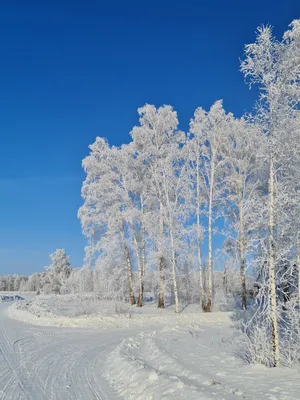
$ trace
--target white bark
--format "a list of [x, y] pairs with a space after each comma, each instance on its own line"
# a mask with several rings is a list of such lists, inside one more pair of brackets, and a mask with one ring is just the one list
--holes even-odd
[[280, 364], [279, 341], [278, 332], [277, 307], [276, 300], [276, 289], [275, 266], [275, 254], [274, 231], [275, 191], [274, 163], [272, 156], [270, 161], [269, 184], [269, 261], [269, 286], [270, 308], [270, 314], [272, 333], [272, 341], [274, 361], [274, 367], [278, 367]]
[[199, 159], [199, 157], [197, 157], [196, 173], [197, 183], [196, 181], [197, 189], [196, 187], [197, 197], [197, 254], [198, 258], [199, 278], [200, 300], [201, 305], [202, 309], [204, 309], [205, 303], [203, 281], [202, 259], [201, 252], [201, 235], [200, 214], [200, 207], [201, 203], [200, 198], [200, 185], [199, 168], [200, 164]]
[[160, 224], [159, 245], [159, 258], [158, 262], [159, 276], [159, 289], [158, 304], [158, 308], [165, 308], [164, 294], [165, 290], [165, 262], [163, 252], [163, 245], [164, 225], [162, 209], [162, 205], [160, 202]]
[[246, 304], [247, 300], [246, 295], [246, 286], [245, 265], [245, 248], [244, 227], [244, 210], [243, 199], [241, 199], [240, 202], [239, 206], [240, 224], [239, 236], [238, 241], [239, 241], [240, 261], [240, 274], [242, 294], [241, 293], [242, 301], [242, 310], [246, 310], [247, 305]]
[[177, 290], [176, 268], [176, 257], [174, 239], [173, 232], [173, 228], [171, 225], [170, 230], [171, 252], [172, 275], [173, 283], [174, 294], [175, 306], [175, 312], [178, 313], [179, 311], [178, 288]]
[[298, 300], [300, 304], [300, 251], [298, 247], [297, 252], [296, 261], [298, 272]]
[[130, 253], [128, 247], [126, 243], [124, 231], [122, 231], [121, 234], [122, 239], [123, 243], [124, 254], [127, 265], [127, 273], [129, 292], [129, 296], [131, 305], [135, 305], [137, 303], [136, 302], [133, 289], [132, 270], [132, 266], [131, 262]]
[[205, 310], [207, 312], [211, 312], [212, 300], [212, 290], [213, 270], [213, 266], [212, 243], [212, 227], [213, 209], [212, 211], [213, 203], [213, 198], [214, 176], [215, 169], [214, 160], [214, 155], [212, 155], [211, 166], [210, 179], [209, 186], [210, 184], [209, 191], [209, 202], [208, 225], [208, 286], [206, 303]]
[[[145, 239], [145, 230], [144, 219], [142, 222], [141, 235], [142, 233], [141, 244], [141, 265], [142, 283], [142, 298], [143, 296], [144, 288], [144, 284], [145, 266], [145, 250], [146, 246]], [[144, 216], [144, 211], [145, 213], [144, 206], [143, 197], [141, 197], [141, 204], [142, 216]]]
[[141, 261], [139, 245], [136, 237], [136, 233], [134, 232], [133, 231], [133, 235], [136, 253], [137, 263], [138, 272], [139, 290], [137, 305], [137, 307], [142, 307], [142, 294], [143, 290], [142, 279], [142, 272]]

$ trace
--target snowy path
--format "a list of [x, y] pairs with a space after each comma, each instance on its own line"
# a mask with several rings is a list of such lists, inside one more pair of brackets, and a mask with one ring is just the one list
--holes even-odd
[[44, 327], [37, 327], [12, 320], [7, 317], [7, 305], [0, 304], [0, 400], [95, 400], [120, 399], [117, 395], [109, 386], [107, 382], [101, 375], [102, 364], [108, 353], [112, 351], [123, 339], [130, 335], [130, 332], [120, 331], [99, 333], [91, 330]]
[[[131, 328], [117, 328], [104, 330], [30, 325], [8, 318], [7, 313], [8, 305], [0, 304], [0, 400], [195, 400], [255, 400], [259, 399], [274, 400], [299, 400], [300, 394], [299, 371], [284, 369], [270, 369], [260, 366], [247, 365], [235, 357], [231, 347], [232, 330], [225, 316], [216, 315], [198, 314], [198, 325], [193, 315], [182, 317], [185, 326], [177, 324], [180, 319], [169, 319], [169, 326], [164, 317], [158, 325], [157, 319], [143, 322], [144, 326], [136, 326], [133, 319]], [[190, 325], [186, 322], [191, 318]]]

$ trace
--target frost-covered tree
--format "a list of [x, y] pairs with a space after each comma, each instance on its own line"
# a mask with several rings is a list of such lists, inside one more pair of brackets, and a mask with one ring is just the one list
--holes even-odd
[[41, 288], [41, 277], [39, 273], [35, 273], [31, 275], [30, 275], [28, 279], [28, 281], [27, 290], [30, 291], [39, 292]]
[[139, 121], [140, 125], [133, 128], [131, 134], [136, 151], [138, 159], [142, 161], [143, 168], [147, 168], [147, 181], [145, 184], [145, 198], [151, 211], [152, 224], [147, 225], [148, 232], [152, 239], [155, 248], [158, 254], [158, 268], [160, 277], [158, 307], [163, 309], [165, 305], [164, 294], [166, 255], [165, 244], [168, 238], [171, 250], [171, 263], [174, 295], [175, 301], [175, 311], [179, 312], [179, 305], [177, 284], [176, 277], [176, 262], [175, 237], [179, 231], [175, 229], [174, 225], [177, 213], [181, 213], [182, 198], [181, 193], [183, 189], [182, 183], [183, 177], [184, 160], [181, 154], [182, 150], [181, 146], [185, 143], [185, 136], [182, 132], [178, 130], [178, 124], [177, 113], [173, 110], [171, 106], [163, 106], [157, 109], [155, 106], [147, 104], [138, 110], [140, 117]]
[[265, 153], [265, 140], [259, 127], [243, 118], [239, 119], [232, 117], [230, 123], [228, 142], [224, 148], [222, 158], [227, 160], [228, 172], [225, 178], [226, 194], [226, 219], [229, 223], [226, 227], [225, 231], [227, 243], [231, 240], [239, 265], [241, 284], [241, 291], [242, 309], [246, 309], [247, 298], [246, 291], [246, 267], [247, 256], [251, 257], [257, 245], [258, 240], [257, 233], [264, 229], [265, 224], [263, 222], [266, 215], [266, 210], [264, 198], [265, 180], [263, 165]]
[[205, 210], [207, 202], [207, 196], [205, 195], [206, 187], [205, 176], [203, 168], [203, 161], [201, 149], [203, 145], [202, 135], [198, 135], [198, 131], [188, 135], [190, 136], [186, 146], [187, 167], [187, 171], [189, 178], [188, 186], [189, 190], [186, 200], [190, 203], [190, 211], [192, 216], [191, 221], [191, 226], [193, 223], [193, 218], [194, 216], [194, 226], [197, 229], [191, 229], [191, 234], [195, 238], [197, 258], [197, 263], [199, 274], [199, 281], [200, 301], [202, 309], [205, 310], [205, 298], [203, 272], [203, 264], [201, 246], [205, 232], [204, 222], [203, 224], [202, 218], [205, 213]]
[[46, 272], [47, 272], [42, 283], [44, 292], [60, 294], [63, 286], [66, 281], [70, 275], [71, 270], [70, 266], [69, 257], [66, 253], [64, 249], [57, 249], [54, 253], [50, 254], [51, 264], [45, 267]]
[[89, 238], [90, 244], [87, 248], [88, 259], [92, 258], [93, 254], [98, 253], [101, 258], [107, 244], [107, 240], [114, 241], [117, 237], [122, 249], [127, 272], [130, 301], [132, 305], [136, 303], [133, 287], [133, 269], [135, 260], [139, 273], [139, 283], [138, 306], [142, 306], [142, 274], [144, 270], [145, 260], [144, 232], [143, 223], [143, 194], [140, 180], [141, 175], [136, 166], [137, 162], [135, 155], [130, 146], [110, 147], [104, 139], [98, 137], [94, 144], [90, 146], [91, 153], [83, 162], [87, 176], [82, 189], [82, 195], [85, 201], [84, 205], [79, 209], [79, 214], [85, 235]]
[[[226, 188], [224, 186], [224, 179], [226, 172], [226, 166], [227, 160], [222, 157], [223, 147], [227, 146], [228, 130], [228, 121], [231, 117], [231, 114], [226, 114], [223, 108], [222, 101], [217, 101], [212, 106], [208, 112], [200, 107], [195, 112], [194, 117], [190, 123], [190, 131], [192, 136], [199, 146], [199, 157], [201, 161], [200, 168], [203, 175], [204, 189], [203, 193], [206, 197], [206, 202], [207, 206], [206, 213], [208, 220], [208, 225], [207, 229], [208, 235], [208, 283], [207, 291], [204, 302], [202, 305], [204, 311], [210, 312], [212, 307], [213, 287], [213, 221], [220, 216], [220, 211]], [[197, 224], [197, 229], [199, 229], [199, 224]]]
[[278, 256], [278, 219], [280, 206], [277, 202], [277, 181], [280, 177], [280, 173], [287, 161], [282, 151], [284, 142], [292, 140], [297, 131], [288, 129], [294, 122], [295, 117], [298, 113], [300, 97], [299, 93], [300, 85], [300, 20], [294, 20], [289, 29], [284, 35], [282, 41], [277, 41], [272, 34], [272, 29], [268, 26], [258, 28], [256, 42], [245, 47], [245, 59], [241, 65], [241, 69], [250, 84], [258, 84], [260, 89], [260, 100], [257, 112], [260, 122], [268, 140], [268, 153], [266, 159], [269, 165], [268, 198], [268, 222], [269, 232], [268, 237], [269, 243], [267, 260], [269, 268], [268, 275], [269, 282], [270, 314], [274, 360], [274, 366], [278, 366], [280, 362], [276, 293], [276, 266], [282, 262]]
[[29, 290], [28, 287], [28, 276], [14, 274], [12, 275], [0, 276], [0, 291], [16, 291], [25, 290], [23, 291]]

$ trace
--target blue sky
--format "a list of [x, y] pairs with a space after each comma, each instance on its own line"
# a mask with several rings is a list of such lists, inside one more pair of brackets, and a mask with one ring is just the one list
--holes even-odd
[[137, 120], [136, 109], [147, 102], [157, 105], [172, 104], [178, 112], [182, 130], [186, 128], [196, 106], [209, 107], [213, 101], [223, 98], [225, 109], [239, 115], [252, 108], [256, 95], [256, 91], [249, 91], [239, 70], [239, 59], [243, 54], [243, 45], [255, 40], [255, 30], [258, 25], [269, 23], [275, 26], [274, 33], [280, 36], [292, 20], [300, 16], [300, 1], [215, 1], [211, 2], [193, 1], [87, 1], [11, 1], [1, 4], [0, 25], [1, 40], [0, 97], [0, 274], [40, 272], [48, 262], [48, 254], [56, 248], [64, 248], [71, 255], [73, 266], [81, 266], [85, 243], [77, 216], [77, 210], [81, 203], [80, 190], [84, 176], [81, 166], [81, 159], [88, 154], [88, 146], [97, 135], [107, 137], [110, 143], [117, 145], [129, 141], [129, 132]]

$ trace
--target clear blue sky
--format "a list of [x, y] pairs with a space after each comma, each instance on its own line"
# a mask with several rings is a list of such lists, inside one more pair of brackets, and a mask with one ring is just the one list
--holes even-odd
[[107, 137], [110, 143], [118, 145], [129, 140], [128, 132], [137, 121], [136, 109], [147, 102], [157, 105], [172, 104], [178, 112], [182, 128], [186, 129], [195, 108], [200, 105], [207, 107], [215, 100], [223, 98], [226, 109], [240, 115], [246, 110], [251, 110], [256, 94], [248, 89], [239, 70], [239, 59], [243, 54], [243, 45], [255, 40], [255, 29], [260, 24], [269, 23], [275, 26], [275, 33], [281, 36], [289, 23], [300, 16], [300, 1], [228, 1], [220, 0], [207, 2], [186, 0], [118, 1], [18, 1], [10, 0], [1, 4], [0, 23], [0, 110], [0, 274], [40, 272], [48, 262], [48, 254], [56, 248], [64, 248], [71, 255], [74, 266], [81, 266], [85, 243], [77, 216], [77, 210], [81, 203], [80, 190], [84, 176], [81, 166], [81, 159], [88, 154], [88, 146], [97, 135]]

